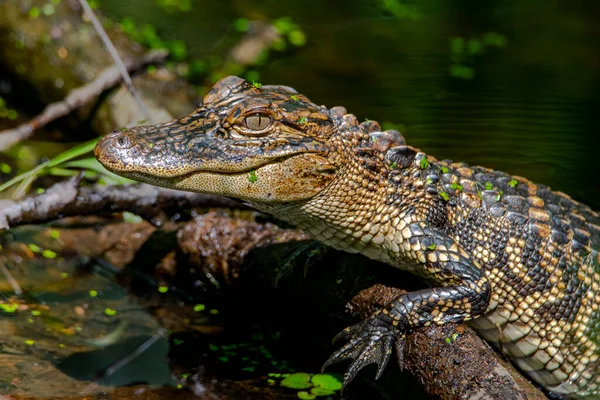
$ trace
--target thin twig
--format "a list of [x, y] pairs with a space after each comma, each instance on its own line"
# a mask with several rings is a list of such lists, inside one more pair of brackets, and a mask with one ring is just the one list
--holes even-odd
[[154, 334], [153, 336], [148, 339], [133, 351], [110, 366], [100, 375], [103, 377], [108, 377], [112, 375], [121, 368], [129, 363], [138, 357], [151, 347], [154, 343], [163, 338], [167, 337], [167, 330], [163, 328], [159, 328]]
[[7, 268], [6, 267], [2, 261], [0, 261], [0, 269], [5, 276], [8, 281], [11, 285], [16, 296], [20, 296], [23, 294], [23, 290]]
[[130, 93], [131, 93], [149, 122], [156, 123], [152, 118], [148, 109], [134, 87], [130, 76], [121, 58], [109, 37], [87, 1], [88, 0], [79, 0], [79, 1], [103, 43], [113, 59]]
[[[43, 127], [49, 123], [59, 118], [67, 115], [75, 109], [80, 107], [90, 102], [104, 91], [114, 86], [120, 82], [122, 78], [121, 74], [116, 66], [111, 66], [101, 72], [96, 79], [85, 85], [77, 88], [70, 91], [66, 98], [61, 101], [50, 104], [43, 110], [41, 114], [29, 121], [12, 129], [8, 129], [0, 132], [0, 151], [5, 151], [16, 143], [26, 139], [32, 135], [34, 131]], [[127, 60], [125, 64], [126, 69], [131, 71], [136, 70], [150, 64], [156, 64], [164, 61], [169, 54], [165, 51], [161, 50], [159, 51], [152, 51], [144, 55], [141, 59], [135, 60]]]

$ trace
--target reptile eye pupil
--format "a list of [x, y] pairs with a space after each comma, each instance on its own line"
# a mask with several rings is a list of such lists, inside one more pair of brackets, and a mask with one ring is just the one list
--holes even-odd
[[246, 117], [244, 121], [247, 129], [254, 131], [261, 131], [267, 129], [270, 125], [272, 121], [270, 117], [266, 115], [262, 114], [253, 114]]

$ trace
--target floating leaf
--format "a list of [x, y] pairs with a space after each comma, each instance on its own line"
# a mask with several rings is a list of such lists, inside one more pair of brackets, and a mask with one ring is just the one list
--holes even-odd
[[312, 387], [312, 384], [310, 382], [310, 375], [307, 373], [294, 373], [289, 375], [284, 379], [280, 383], [281, 386], [293, 389], [307, 389]]
[[330, 390], [337, 391], [341, 390], [342, 386], [342, 381], [338, 375], [330, 374], [315, 374], [311, 379], [312, 384], [317, 387]]

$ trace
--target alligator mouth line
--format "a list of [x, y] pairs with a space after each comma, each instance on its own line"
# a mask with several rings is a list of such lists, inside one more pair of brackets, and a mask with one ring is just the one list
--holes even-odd
[[310, 154], [320, 154], [320, 152], [310, 151], [298, 153], [293, 153], [265, 160], [265, 162], [260, 163], [248, 168], [242, 169], [235, 171], [224, 171], [213, 169], [201, 169], [177, 175], [167, 175], [163, 176], [159, 175], [155, 175], [141, 171], [119, 171], [118, 173], [135, 180], [138, 179], [142, 181], [155, 180], [183, 180], [192, 176], [200, 174], [207, 174], [227, 176], [233, 176], [247, 174], [262, 167], [283, 162], [286, 160], [303, 155]]

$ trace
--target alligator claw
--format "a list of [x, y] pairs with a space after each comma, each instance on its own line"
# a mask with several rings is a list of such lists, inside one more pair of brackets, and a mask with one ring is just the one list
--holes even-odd
[[389, 360], [394, 343], [400, 360], [403, 355], [403, 338], [400, 333], [390, 326], [384, 323], [374, 315], [358, 324], [348, 327], [334, 337], [334, 342], [342, 338], [349, 340], [342, 347], [333, 353], [323, 366], [324, 369], [333, 364], [348, 359], [353, 360], [344, 375], [343, 384], [343, 389], [352, 381], [361, 369], [370, 364], [376, 363], [378, 367], [375, 379], [378, 379], [382, 374]]

